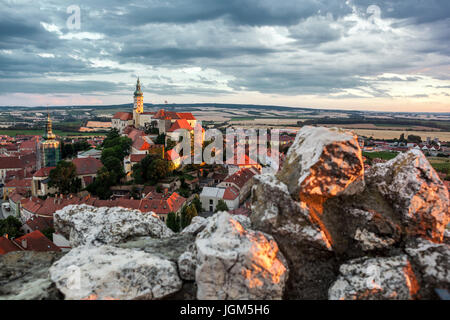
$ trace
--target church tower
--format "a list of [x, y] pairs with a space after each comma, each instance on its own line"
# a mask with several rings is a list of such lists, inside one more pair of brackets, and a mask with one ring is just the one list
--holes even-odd
[[138, 78], [136, 86], [136, 89], [134, 93], [134, 103], [133, 116], [134, 126], [139, 129], [140, 123], [140, 115], [144, 112], [143, 103], [143, 94], [141, 88], [141, 84], [139, 78]]
[[49, 114], [47, 116], [46, 131], [43, 136], [44, 141], [40, 142], [38, 150], [38, 168], [47, 167], [52, 167], [56, 166], [59, 161], [61, 161], [61, 149], [60, 142], [56, 139], [56, 135], [52, 131], [52, 121]]

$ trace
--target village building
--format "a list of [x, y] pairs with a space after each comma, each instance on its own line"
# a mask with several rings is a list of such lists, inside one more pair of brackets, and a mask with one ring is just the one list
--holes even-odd
[[226, 188], [231, 187], [235, 187], [239, 192], [239, 201], [242, 202], [247, 198], [250, 192], [251, 183], [253, 176], [259, 174], [259, 171], [254, 168], [243, 168], [231, 175], [226, 178], [225, 180], [218, 184], [218, 187]]

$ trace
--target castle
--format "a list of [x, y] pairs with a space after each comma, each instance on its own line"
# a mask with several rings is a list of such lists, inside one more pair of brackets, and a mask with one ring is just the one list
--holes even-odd
[[117, 129], [120, 133], [124, 133], [124, 129], [131, 126], [137, 129], [147, 129], [151, 128], [158, 132], [158, 134], [169, 134], [177, 129], [186, 129], [191, 132], [197, 124], [196, 118], [190, 113], [183, 113], [168, 111], [161, 109], [156, 112], [144, 112], [143, 93], [141, 89], [141, 84], [138, 77], [134, 94], [134, 99], [133, 112], [117, 112], [112, 119], [112, 128]]

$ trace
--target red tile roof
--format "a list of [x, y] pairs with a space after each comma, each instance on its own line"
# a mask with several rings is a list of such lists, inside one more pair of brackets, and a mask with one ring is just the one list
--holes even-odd
[[155, 119], [166, 120], [171, 120], [180, 119], [180, 118], [176, 112], [169, 111], [163, 110], [165, 109], [160, 109], [154, 116]]
[[157, 214], [167, 214], [171, 212], [177, 212], [183, 205], [186, 201], [186, 198], [181, 197], [178, 193], [174, 192], [169, 196], [165, 196], [161, 198], [156, 199], [148, 197], [142, 200], [139, 209], [142, 212], [149, 212], [151, 211]]
[[140, 137], [144, 136], [146, 135], [144, 131], [135, 128], [131, 128], [128, 132], [129, 133], [126, 133], [129, 138], [134, 142]]
[[225, 191], [223, 197], [224, 200], [234, 200], [239, 197], [239, 191], [236, 187], [232, 186], [230, 187], [228, 187]]
[[140, 151], [145, 151], [150, 149], [151, 148], [151, 144], [143, 137], [139, 137], [133, 142], [132, 147]]
[[23, 196], [19, 193], [16, 191], [17, 192], [13, 192], [9, 197], [9, 199], [13, 201], [15, 203], [17, 203], [23, 199]]
[[33, 176], [36, 177], [48, 177], [50, 175], [50, 171], [56, 168], [57, 167], [44, 167], [46, 168], [42, 168], [36, 172]]
[[15, 179], [6, 183], [4, 187], [9, 188], [31, 188], [32, 184], [32, 179]]
[[166, 152], [166, 159], [170, 161], [174, 161], [180, 158], [180, 156], [176, 151], [175, 149], [172, 149]]
[[36, 138], [32, 138], [32, 139], [24, 141], [21, 144], [20, 142], [19, 149], [22, 150], [36, 150], [37, 148], [38, 139]]
[[31, 229], [34, 231], [37, 230], [44, 230], [53, 226], [53, 224], [52, 219], [42, 217], [38, 216], [34, 216], [24, 223]]
[[143, 160], [147, 155], [148, 154], [134, 154], [130, 155], [130, 162], [133, 163], [137, 163]]
[[133, 120], [133, 114], [129, 112], [118, 112], [114, 115], [113, 119], [119, 119], [123, 121]]
[[61, 249], [55, 245], [55, 244], [42, 234], [42, 232], [38, 230], [32, 232], [14, 240], [18, 244], [26, 250], [33, 251], [45, 252], [54, 251], [61, 251]]
[[222, 182], [233, 183], [240, 189], [256, 174], [253, 171], [248, 168], [243, 168], [227, 178]]
[[189, 124], [186, 119], [182, 119], [180, 120], [176, 120], [172, 125], [168, 131], [169, 132], [173, 132], [179, 129], [184, 129], [190, 131], [194, 130], [193, 129]]
[[73, 160], [72, 161], [76, 167], [77, 171], [77, 175], [81, 175], [96, 174], [97, 172], [103, 165], [100, 160], [90, 157], [86, 157], [88, 158], [77, 158]]
[[10, 240], [7, 238], [3, 236], [1, 236], [0, 239], [0, 255], [6, 254], [10, 252], [17, 251], [21, 251], [21, 249]]
[[23, 160], [18, 157], [0, 157], [0, 169], [20, 169], [24, 167], [24, 165]]
[[192, 120], [196, 120], [196, 119], [193, 115], [192, 113], [177, 113], [177, 114], [181, 119]]

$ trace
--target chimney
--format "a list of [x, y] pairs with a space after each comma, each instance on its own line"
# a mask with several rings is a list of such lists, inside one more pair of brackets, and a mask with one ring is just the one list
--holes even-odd
[[27, 249], [27, 240], [25, 239], [24, 238], [21, 242], [21, 246], [25, 249]]

